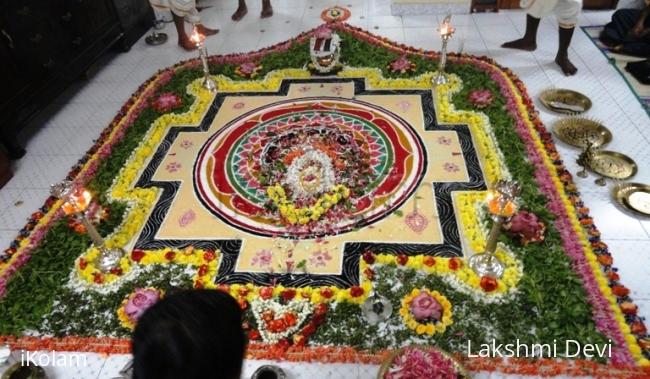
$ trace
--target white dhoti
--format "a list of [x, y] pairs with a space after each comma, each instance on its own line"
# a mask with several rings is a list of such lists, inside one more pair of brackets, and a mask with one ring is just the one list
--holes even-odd
[[541, 18], [549, 14], [554, 13], [561, 28], [572, 28], [576, 26], [578, 22], [578, 17], [582, 8], [582, 0], [520, 0], [520, 6], [528, 11], [527, 13], [536, 18]]
[[177, 16], [185, 18], [186, 21], [196, 24], [200, 23], [200, 18], [198, 10], [196, 8], [196, 0], [149, 0], [150, 4], [154, 9], [163, 10], [169, 9]]

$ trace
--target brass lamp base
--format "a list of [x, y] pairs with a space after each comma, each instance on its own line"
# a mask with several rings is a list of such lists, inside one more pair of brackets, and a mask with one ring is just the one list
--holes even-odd
[[446, 75], [443, 73], [441, 72], [437, 74], [437, 76], [433, 79], [432, 83], [433, 81], [434, 86], [444, 85], [448, 83], [448, 79]]
[[104, 247], [100, 247], [100, 255], [97, 259], [96, 263], [98, 268], [103, 272], [110, 272], [111, 269], [118, 268], [120, 260], [126, 254], [124, 250], [120, 248], [115, 248], [109, 249]]
[[204, 88], [211, 92], [216, 92], [217, 88], [217, 84], [216, 83], [211, 77], [207, 76], [204, 79], [202, 84]]

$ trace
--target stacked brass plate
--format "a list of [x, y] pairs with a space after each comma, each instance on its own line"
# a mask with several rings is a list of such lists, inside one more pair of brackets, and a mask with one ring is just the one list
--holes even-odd
[[554, 134], [562, 141], [570, 145], [584, 149], [590, 143], [594, 149], [608, 144], [612, 139], [612, 132], [599, 122], [588, 118], [578, 117], [570, 117], [561, 119], [555, 122], [553, 130]]
[[650, 216], [650, 185], [637, 183], [621, 183], [612, 189], [612, 197], [623, 207], [635, 213], [645, 216]]
[[586, 112], [592, 107], [592, 102], [588, 97], [576, 91], [565, 89], [546, 89], [540, 95], [540, 100], [543, 105], [550, 110], [558, 113], [575, 115]]
[[596, 151], [590, 158], [587, 163], [589, 169], [595, 173], [608, 178], [623, 180], [633, 177], [637, 172], [638, 168], [635, 162], [629, 157], [620, 153], [612, 151]]

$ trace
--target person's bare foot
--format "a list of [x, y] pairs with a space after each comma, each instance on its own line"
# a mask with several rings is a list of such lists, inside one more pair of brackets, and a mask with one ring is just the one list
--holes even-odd
[[200, 33], [205, 36], [213, 35], [218, 33], [219, 31], [219, 29], [214, 29], [208, 28], [202, 24], [197, 24], [196, 27], [199, 33]]
[[516, 49], [527, 51], [532, 51], [536, 50], [537, 46], [535, 41], [531, 41], [524, 38], [523, 38], [507, 42], [502, 44], [501, 47], [505, 48]]
[[179, 38], [178, 43], [179, 47], [180, 46], [187, 51], [192, 51], [197, 49], [197, 46], [193, 43], [187, 38]]
[[246, 5], [240, 6], [242, 5], [240, 5], [230, 18], [234, 21], [238, 21], [242, 19], [247, 13], [248, 11]]
[[568, 57], [568, 55], [557, 55], [555, 61], [560, 67], [565, 75], [568, 76], [572, 76], [576, 74], [577, 73], [577, 69], [570, 61]]
[[261, 18], [267, 18], [272, 16], [273, 14], [273, 10], [271, 5], [270, 0], [263, 0], [263, 8], [261, 14]]

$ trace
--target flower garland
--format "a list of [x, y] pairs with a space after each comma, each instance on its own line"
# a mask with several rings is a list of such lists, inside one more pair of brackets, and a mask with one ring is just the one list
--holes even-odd
[[316, 203], [307, 207], [296, 207], [294, 203], [287, 199], [284, 188], [277, 183], [276, 185], [267, 187], [267, 195], [277, 207], [283, 219], [292, 224], [296, 224], [305, 225], [312, 221], [317, 221], [330, 209], [343, 200], [348, 198], [350, 194], [350, 190], [346, 186], [339, 184], [333, 186], [329, 192], [324, 194], [316, 200]]
[[372, 281], [373, 273], [378, 269], [379, 265], [396, 265], [401, 268], [415, 270], [430, 275], [434, 274], [440, 276], [457, 291], [471, 295], [475, 300], [487, 303], [504, 301], [508, 295], [514, 292], [522, 275], [522, 264], [500, 244], [495, 254], [506, 266], [503, 276], [496, 280], [498, 286], [490, 291], [485, 291], [481, 284], [481, 279], [461, 258], [446, 258], [421, 255], [408, 256], [403, 255], [364, 253], [360, 263], [360, 270], [368, 280]]
[[[442, 333], [453, 323], [452, 318], [452, 306], [448, 299], [442, 295], [437, 291], [432, 291], [428, 289], [416, 289], [412, 290], [410, 294], [406, 296], [402, 299], [401, 306], [399, 313], [407, 327], [415, 331], [420, 335], [422, 334], [433, 335], [437, 333]], [[421, 304], [427, 302], [424, 316], [417, 313], [423, 313], [421, 309]], [[438, 309], [430, 310], [437, 305]], [[436, 311], [438, 315], [433, 315]]]

